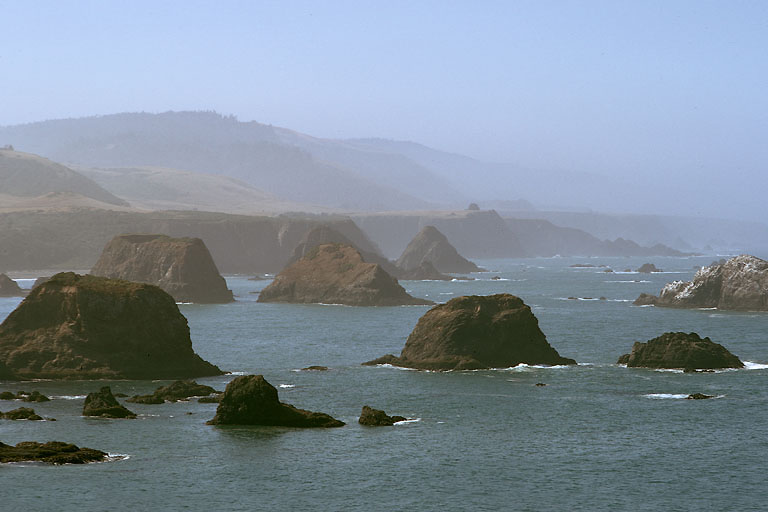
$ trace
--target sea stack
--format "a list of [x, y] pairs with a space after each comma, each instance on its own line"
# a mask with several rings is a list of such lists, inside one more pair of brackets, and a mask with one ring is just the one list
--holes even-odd
[[742, 368], [745, 364], [723, 346], [712, 341], [708, 337], [702, 338], [696, 333], [668, 332], [645, 343], [635, 342], [630, 353], [620, 356], [617, 364], [625, 364], [629, 367], [664, 368], [671, 369], [686, 369], [690, 370], [701, 369]]
[[204, 242], [198, 238], [172, 238], [166, 235], [152, 234], [125, 234], [114, 237], [105, 247], [99, 259], [91, 271], [92, 275], [152, 284], [158, 286], [174, 297], [177, 302], [214, 303], [228, 303], [234, 300], [231, 291], [227, 289], [226, 282], [219, 272]]
[[68, 272], [55, 275], [31, 292], [0, 326], [0, 368], [4, 365], [20, 379], [175, 379], [223, 374], [220, 369], [202, 359], [193, 351], [187, 321], [171, 296], [156, 286], [146, 284]]
[[461, 370], [514, 367], [520, 364], [567, 365], [577, 363], [573, 359], [562, 357], [549, 344], [530, 308], [518, 297], [508, 294], [498, 294], [489, 296], [463, 296], [434, 307], [422, 316], [407, 340], [399, 358], [390, 355], [365, 363], [365, 365], [388, 364], [405, 367], [432, 370]]
[[6, 274], [0, 274], [0, 297], [13, 297], [22, 296], [25, 294], [24, 292], [13, 279], [9, 278]]
[[410, 242], [396, 263], [401, 270], [408, 271], [417, 268], [425, 261], [431, 262], [435, 269], [442, 273], [465, 273], [481, 271], [479, 267], [459, 254], [457, 250], [451, 245], [445, 236], [435, 226], [425, 226]]
[[326, 414], [304, 410], [279, 402], [277, 390], [260, 375], [239, 376], [228, 384], [220, 400], [215, 417], [207, 423], [213, 425], [254, 425], [317, 428], [340, 427], [346, 424]]
[[257, 299], [261, 302], [345, 304], [343, 305], [366, 306], [429, 305], [432, 301], [411, 297], [401, 285], [378, 264], [365, 262], [360, 253], [354, 247], [340, 244], [324, 244], [314, 248], [298, 261], [287, 267], [276, 276], [274, 281], [261, 292]]
[[724, 263], [701, 268], [690, 282], [677, 281], [667, 284], [658, 297], [643, 293], [635, 302], [636, 305], [653, 304], [657, 306], [683, 308], [715, 308], [725, 310], [756, 311], [768, 311], [768, 261], [749, 255], [741, 255], [730, 259]]

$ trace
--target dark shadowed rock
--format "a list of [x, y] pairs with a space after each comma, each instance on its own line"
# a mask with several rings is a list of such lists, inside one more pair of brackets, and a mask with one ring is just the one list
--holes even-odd
[[690, 394], [685, 398], [688, 399], [694, 400], [707, 399], [714, 398], [714, 396], [712, 395], [708, 395], [700, 393], [692, 393], [694, 394]]
[[218, 425], [259, 425], [313, 428], [318, 427], [339, 427], [346, 424], [326, 414], [299, 409], [291, 405], [279, 402], [277, 390], [260, 375], [239, 376], [229, 383], [221, 399], [215, 417], [207, 424]]
[[407, 418], [400, 416], [389, 416], [382, 410], [374, 409], [366, 405], [362, 409], [358, 422], [362, 425], [369, 426], [391, 426], [400, 421], [405, 421]]
[[219, 403], [223, 394], [224, 393], [219, 393], [217, 394], [205, 397], [201, 397], [198, 399], [198, 403]]
[[17, 393], [16, 398], [21, 400], [25, 402], [46, 402], [51, 399], [36, 390], [35, 390], [30, 393], [22, 392], [21, 391]]
[[741, 368], [745, 365], [723, 346], [712, 341], [707, 337], [701, 339], [697, 333], [668, 332], [645, 343], [635, 342], [630, 353], [620, 357], [617, 364], [625, 364], [629, 367], [698, 369]]
[[3, 419], [14, 420], [27, 420], [38, 421], [43, 419], [41, 416], [37, 415], [33, 409], [25, 407], [21, 407], [2, 414], [0, 415]]
[[14, 446], [8, 445], [0, 442], [0, 462], [4, 463], [15, 462], [42, 462], [54, 464], [80, 464], [105, 460], [108, 454], [104, 452], [88, 448], [80, 448], [73, 444], [53, 441], [45, 443], [31, 442], [22, 442]]
[[159, 404], [168, 401], [173, 402], [181, 400], [186, 400], [192, 397], [205, 397], [219, 392], [212, 387], [205, 385], [199, 384], [192, 380], [178, 380], [169, 385], [160, 387], [151, 395], [137, 395], [127, 400], [127, 402], [149, 404]]
[[87, 379], [101, 378], [158, 379], [184, 378], [222, 374], [221, 370], [200, 358], [192, 348], [187, 322], [172, 297], [156, 286], [125, 281], [71, 273], [60, 273], [32, 291], [0, 326], [0, 361], [20, 378]]
[[427, 300], [415, 298], [406, 293], [403, 287], [379, 265], [365, 262], [359, 252], [354, 247], [335, 244], [326, 244], [314, 248], [302, 258], [279, 273], [271, 284], [262, 290], [258, 298], [259, 302], [308, 303], [340, 304], [362, 306], [423, 305], [433, 303]]
[[227, 289], [226, 281], [219, 273], [207, 248], [200, 238], [172, 238], [164, 235], [152, 234], [127, 234], [114, 237], [105, 247], [99, 259], [91, 271], [92, 275], [152, 284], [157, 285], [180, 302], [211, 303], [225, 303], [234, 301], [231, 291]]
[[10, 278], [5, 274], [0, 274], [0, 297], [13, 297], [22, 296], [26, 294], [18, 285], [14, 280]]
[[650, 294], [645, 293], [641, 293], [641, 295], [636, 299], [633, 302], [634, 305], [642, 306], [645, 305], [655, 305], [658, 300], [658, 297]]
[[647, 273], [662, 272], [663, 270], [657, 268], [654, 264], [650, 263], [644, 263], [644, 264], [640, 266], [637, 270], [637, 272], [642, 273]]
[[453, 277], [441, 273], [437, 271], [432, 263], [428, 261], [423, 261], [418, 267], [405, 271], [400, 271], [399, 279], [406, 280], [436, 280], [449, 281], [453, 280]]
[[52, 277], [50, 276], [44, 276], [42, 277], [38, 277], [33, 284], [32, 289], [33, 289], [39, 286], [44, 283]]
[[446, 237], [434, 226], [425, 226], [410, 242], [395, 264], [404, 271], [409, 271], [419, 267], [425, 261], [431, 262], [439, 272], [452, 273], [466, 273], [480, 271], [479, 267], [459, 254], [457, 250], [451, 245]]
[[302, 368], [303, 371], [327, 371], [329, 368], [325, 366], [316, 365], [312, 365], [307, 367]]
[[657, 306], [685, 308], [716, 308], [726, 310], [757, 311], [768, 311], [768, 261], [749, 255], [740, 255], [729, 260], [722, 264], [701, 268], [690, 282], [677, 281], [667, 284], [653, 303]]
[[506, 293], [488, 296], [463, 296], [434, 307], [421, 317], [407, 340], [399, 358], [389, 355], [363, 364], [369, 365], [390, 364], [406, 367], [435, 370], [457, 370], [512, 367], [522, 363], [552, 365], [576, 364], [573, 359], [561, 357], [547, 341], [529, 307], [518, 297]]
[[132, 419], [136, 418], [136, 414], [132, 412], [119, 403], [112, 394], [109, 386], [104, 386], [97, 392], [89, 393], [86, 397], [82, 413], [83, 416], [92, 416], [110, 418], [123, 418]]

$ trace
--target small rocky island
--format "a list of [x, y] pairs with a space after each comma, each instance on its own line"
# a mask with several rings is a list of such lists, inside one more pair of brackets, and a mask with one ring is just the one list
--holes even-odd
[[0, 463], [21, 462], [41, 462], [53, 464], [80, 464], [103, 461], [107, 458], [108, 454], [104, 452], [88, 448], [81, 448], [73, 444], [53, 441], [48, 443], [30, 442], [21, 442], [14, 446], [8, 445], [0, 442]]
[[223, 395], [220, 400], [215, 417], [207, 423], [211, 425], [255, 425], [312, 428], [321, 428], [340, 427], [346, 424], [324, 413], [307, 411], [279, 401], [277, 390], [260, 375], [239, 376], [228, 384]]
[[167, 401], [172, 402], [187, 400], [192, 397], [208, 397], [219, 392], [212, 387], [198, 383], [192, 380], [178, 380], [168, 385], [159, 387], [150, 395], [136, 395], [126, 400], [126, 402], [148, 404], [161, 404]]
[[110, 386], [104, 386], [97, 392], [93, 392], [88, 394], [85, 399], [82, 414], [84, 416], [108, 418], [113, 418], [136, 419], [136, 414], [129, 410], [117, 401], [111, 391]]
[[407, 420], [407, 418], [400, 416], [389, 416], [382, 410], [375, 409], [365, 405], [362, 409], [361, 414], [358, 420], [358, 423], [365, 426], [391, 426], [398, 422]]
[[114, 237], [105, 247], [99, 259], [91, 271], [92, 275], [152, 284], [157, 285], [171, 295], [178, 302], [211, 303], [227, 303], [233, 301], [233, 293], [227, 288], [226, 281], [219, 273], [207, 248], [200, 238], [172, 238], [166, 235], [152, 234], [126, 234]]
[[425, 226], [410, 242], [395, 264], [403, 271], [407, 272], [417, 268], [424, 262], [430, 262], [439, 273], [467, 273], [481, 271], [479, 267], [472, 262], [461, 256], [445, 236], [435, 226]]
[[367, 365], [390, 364], [397, 366], [431, 370], [463, 370], [512, 367], [522, 364], [565, 365], [576, 364], [575, 360], [563, 357], [549, 344], [530, 308], [518, 297], [508, 294], [497, 294], [489, 296], [463, 296], [434, 307], [421, 317], [407, 340], [400, 357], [389, 355], [363, 364]]
[[411, 297], [401, 285], [378, 264], [365, 262], [359, 252], [353, 247], [340, 244], [324, 244], [314, 248], [298, 261], [282, 270], [271, 284], [262, 290], [258, 298], [260, 302], [344, 304], [362, 306], [431, 305], [432, 301]]
[[171, 296], [156, 286], [68, 272], [55, 275], [32, 291], [0, 326], [0, 367], [22, 379], [172, 379], [219, 375], [223, 373], [219, 368], [205, 361], [193, 351], [187, 321]]
[[14, 280], [10, 278], [5, 274], [0, 274], [0, 297], [13, 297], [24, 296], [25, 294], [24, 290], [22, 290]]
[[741, 255], [730, 259], [723, 263], [701, 268], [690, 282], [677, 281], [667, 284], [658, 297], [650, 294], [642, 294], [634, 301], [634, 305], [650, 305], [681, 308], [715, 308], [725, 310], [750, 311], [768, 311], [768, 261], [749, 255]]
[[740, 368], [744, 366], [741, 360], [721, 345], [711, 341], [709, 337], [702, 338], [696, 333], [668, 332], [645, 343], [635, 342], [630, 353], [621, 356], [616, 364], [625, 364], [629, 367], [638, 367], [693, 370], [700, 369]]

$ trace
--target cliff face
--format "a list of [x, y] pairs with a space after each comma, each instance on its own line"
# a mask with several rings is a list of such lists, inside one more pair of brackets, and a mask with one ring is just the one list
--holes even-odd
[[104, 249], [101, 256], [91, 271], [91, 275], [147, 283], [157, 285], [180, 302], [211, 303], [225, 303], [234, 301], [231, 291], [227, 289], [225, 280], [219, 273], [207, 248], [200, 238], [173, 238], [163, 235], [146, 235], [134, 234], [117, 236], [110, 241]]
[[156, 286], [93, 276], [62, 273], [54, 276], [31, 292], [0, 326], [0, 362], [20, 378], [85, 379], [171, 379], [222, 374], [221, 370], [200, 358], [192, 349], [187, 321], [179, 311], [172, 297]]
[[397, 281], [377, 264], [365, 262], [360, 254], [354, 247], [337, 244], [326, 244], [315, 247], [301, 259], [278, 274], [273, 282], [260, 293], [258, 302], [314, 303], [341, 304], [363, 306], [382, 306], [432, 304], [431, 301], [415, 298], [407, 294]]
[[758, 311], [768, 311], [768, 261], [749, 255], [740, 255], [721, 264], [704, 267], [698, 271], [691, 282], [677, 281], [667, 284], [662, 290], [658, 298], [645, 294], [634, 303], [643, 299], [643, 303], [652, 303], [658, 306], [686, 308], [715, 308], [727, 310]]
[[478, 266], [461, 256], [444, 235], [434, 226], [425, 226], [408, 245], [403, 253], [397, 261], [397, 266], [405, 271], [410, 271], [420, 267], [423, 262], [430, 262], [438, 272], [457, 273], [466, 273], [480, 271]]
[[439, 370], [458, 370], [514, 367], [521, 363], [553, 365], [576, 364], [573, 359], [561, 357], [547, 341], [529, 307], [518, 297], [508, 294], [499, 294], [488, 296], [467, 296], [455, 298], [446, 303], [434, 307], [421, 317], [407, 340], [399, 358], [391, 355], [364, 364], [385, 364], [422, 369]]

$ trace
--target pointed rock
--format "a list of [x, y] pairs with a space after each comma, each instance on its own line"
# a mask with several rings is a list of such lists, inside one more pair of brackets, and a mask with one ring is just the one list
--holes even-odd
[[136, 419], [136, 414], [132, 412], [119, 403], [113, 395], [109, 386], [104, 386], [97, 392], [93, 392], [88, 394], [85, 400], [82, 415], [85, 416], [90, 416], [110, 418], [117, 418]]
[[476, 272], [480, 270], [475, 264], [461, 256], [438, 229], [432, 226], [426, 226], [412, 239], [396, 263], [398, 267], [404, 271], [408, 271], [419, 267], [423, 262], [428, 261], [440, 272], [453, 273], [463, 273]]
[[24, 296], [25, 292], [20, 288], [16, 282], [5, 274], [0, 274], [0, 297], [13, 297]]

